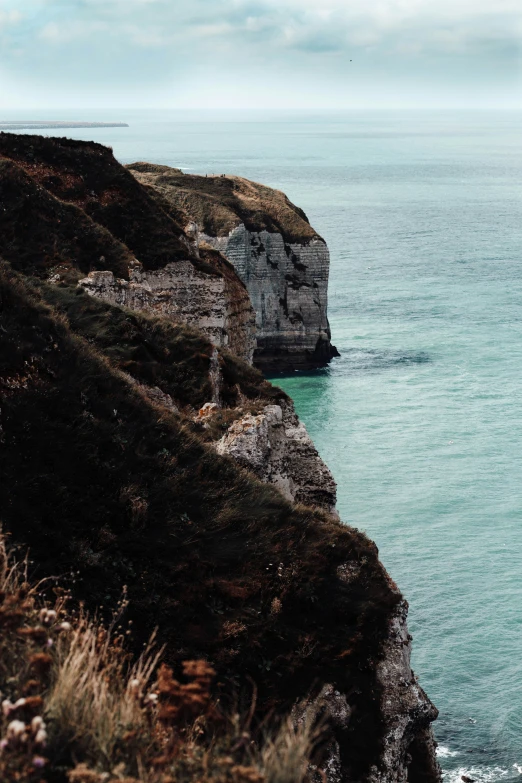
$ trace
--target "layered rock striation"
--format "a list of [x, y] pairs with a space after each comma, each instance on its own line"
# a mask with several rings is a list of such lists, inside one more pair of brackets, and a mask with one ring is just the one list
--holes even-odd
[[183, 174], [180, 170], [146, 163], [136, 163], [128, 167], [141, 183], [152, 187], [179, 212], [185, 215], [186, 229], [198, 246], [210, 246], [224, 254], [234, 267], [247, 288], [256, 313], [257, 341], [255, 363], [264, 370], [306, 369], [326, 365], [337, 352], [332, 344], [327, 315], [327, 296], [329, 269], [329, 253], [326, 243], [311, 227], [303, 211], [293, 205], [283, 193], [239, 177], [206, 177]]
[[199, 329], [209, 337], [215, 346], [232, 350], [237, 356], [248, 363], [252, 362], [255, 345], [255, 332], [252, 309], [247, 297], [235, 297], [225, 276], [206, 274], [187, 260], [168, 264], [160, 270], [145, 270], [139, 262], [135, 261], [129, 266], [128, 279], [115, 278], [113, 271], [95, 271], [79, 281], [78, 285], [89, 294], [105, 301], [135, 310], [165, 317], [176, 322], [184, 323]]

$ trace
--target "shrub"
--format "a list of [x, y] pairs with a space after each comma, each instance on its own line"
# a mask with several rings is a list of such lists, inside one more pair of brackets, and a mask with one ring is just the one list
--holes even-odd
[[67, 780], [71, 783], [106, 783], [111, 780], [129, 783], [182, 783], [196, 780], [220, 783], [301, 783], [307, 771], [317, 734], [314, 728], [316, 710], [313, 705], [298, 711], [306, 719], [287, 718], [256, 734], [251, 731], [252, 710], [242, 719], [238, 712], [226, 714], [212, 692], [215, 670], [204, 660], [184, 661], [179, 681], [166, 663], [160, 663], [164, 650], [156, 648], [153, 638], [136, 661], [125, 647], [125, 636], [115, 630], [115, 621], [107, 628], [80, 609], [77, 613], [67, 608], [67, 594], [57, 588], [58, 597], [52, 605], [42, 598], [38, 585], [27, 584], [25, 564], [8, 564], [4, 540], [0, 537], [0, 689], [3, 697], [0, 721], [0, 780], [32, 782]]

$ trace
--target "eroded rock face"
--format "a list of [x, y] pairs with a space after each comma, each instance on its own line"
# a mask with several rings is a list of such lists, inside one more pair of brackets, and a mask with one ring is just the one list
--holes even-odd
[[155, 189], [166, 202], [185, 215], [185, 231], [197, 246], [208, 245], [222, 252], [233, 265], [248, 290], [256, 313], [257, 347], [254, 358], [256, 364], [266, 370], [306, 369], [325, 365], [338, 352], [331, 344], [331, 336], [327, 316], [327, 291], [330, 259], [326, 243], [312, 228], [305, 214], [288, 200], [283, 193], [240, 177], [204, 177], [184, 174], [180, 170], [138, 162], [128, 167], [140, 182]]
[[[239, 676], [258, 676], [272, 699], [286, 682], [300, 686], [290, 696], [301, 701], [319, 683], [334, 737], [320, 779], [329, 783], [435, 783], [439, 776], [430, 724], [437, 714], [411, 672], [405, 605], [379, 562], [375, 545], [326, 514], [266, 498], [227, 460], [221, 460], [184, 428], [181, 416], [163, 416], [158, 405], [176, 414], [176, 401], [161, 388], [130, 381], [112, 370], [110, 358], [101, 364], [86, 340], [63, 340], [63, 324], [34, 306], [35, 291], [23, 295], [4, 270], [2, 318], [9, 319], [0, 336], [7, 362], [3, 369], [1, 474], [11, 499], [5, 508], [6, 522], [18, 541], [32, 546], [45, 576], [82, 568], [78, 589], [96, 606], [107, 593], [119, 600], [122, 584], [129, 584], [141, 623], [144, 642], [159, 619], [174, 656], [207, 655], [225, 670], [233, 662]], [[54, 225], [53, 243], [62, 248], [58, 262], [70, 257], [70, 237], [83, 231], [82, 268], [86, 274], [94, 248], [113, 264], [112, 271], [95, 271], [79, 283], [86, 291], [106, 301], [192, 324], [206, 332], [217, 346], [227, 346], [249, 361], [254, 347], [252, 313], [247, 296], [229, 295], [237, 276], [211, 275], [183, 256], [190, 244], [175, 237], [162, 211], [154, 222], [136, 222], [148, 203], [152, 215], [154, 202], [136, 198], [135, 181], [118, 213], [135, 232], [131, 248], [114, 244], [108, 257], [108, 231], [119, 228], [108, 205], [114, 194], [110, 177], [90, 208], [106, 228], [86, 244], [87, 229], [93, 231], [93, 221], [47, 198], [40, 223], [28, 225], [12, 218], [13, 232], [3, 244], [16, 261], [12, 236], [40, 236], [33, 226]], [[257, 287], [267, 335], [271, 316], [280, 319], [265, 353], [265, 366], [280, 356], [310, 361], [306, 340], [316, 326], [323, 335], [321, 300], [305, 317], [316, 320], [294, 352], [299, 329], [289, 330], [287, 343], [276, 301], [283, 263], [288, 315], [311, 306], [307, 298], [299, 304], [298, 294], [321, 289], [310, 269], [325, 267], [325, 247], [300, 212], [279, 194], [236, 178], [215, 179], [216, 202], [209, 214], [224, 210], [223, 220], [211, 222], [184, 190], [187, 210], [196, 215], [190, 236], [198, 243], [202, 226], [208, 240], [232, 242], [229, 252]], [[219, 453], [228, 455], [265, 481], [275, 484], [289, 500], [332, 510], [335, 504], [335, 482], [288, 401], [277, 401], [255, 415], [241, 416], [216, 446]], [[86, 183], [94, 170], [93, 188], [106, 169], [107, 152], [87, 144]], [[84, 394], [94, 365], [120, 414], [117, 418], [100, 405], [96, 383]], [[213, 398], [208, 415], [220, 405], [220, 364], [215, 350], [210, 367]], [[77, 442], [77, 421], [98, 448], [95, 458]], [[35, 185], [20, 177], [21, 205], [39, 196]], [[70, 173], [59, 180], [59, 198], [72, 198], [80, 187], [79, 179], [69, 193]], [[355, 773], [352, 760], [360, 745], [366, 755], [363, 773]], [[172, 483], [172, 463], [165, 453], [178, 456], [185, 468]], [[131, 258], [148, 249], [152, 251], [146, 271]], [[74, 164], [76, 144], [59, 142], [62, 157], [69, 147]], [[150, 433], [150, 449], [135, 448], [144, 433]], [[102, 545], [107, 528], [114, 537], [114, 549]], [[233, 624], [242, 629], [232, 644], [227, 641]], [[142, 503], [143, 520], [135, 527], [137, 502]], [[85, 557], [85, 539], [100, 543]], [[49, 460], [49, 445], [58, 439], [54, 461]], [[283, 549], [286, 563], [279, 567], [274, 555]], [[225, 208], [219, 191], [228, 192], [231, 205]], [[272, 646], [270, 668], [261, 656]], [[23, 274], [32, 275], [33, 265], [20, 265]], [[315, 246], [316, 262], [304, 253]], [[127, 530], [133, 529], [133, 546], [128, 546]], [[241, 190], [241, 210], [232, 200]], [[259, 212], [261, 193], [268, 210]], [[50, 519], [61, 519], [61, 526], [47, 524]], [[65, 221], [75, 231], [64, 234]], [[194, 535], [194, 518], [202, 535]], [[0, 550], [0, 576], [5, 564]], [[129, 281], [123, 278], [130, 261]], [[168, 611], [155, 615], [168, 602]]]
[[404, 600], [399, 603], [389, 622], [389, 633], [384, 646], [384, 655], [377, 667], [376, 678], [381, 688], [381, 712], [384, 730], [382, 755], [379, 764], [373, 766], [369, 778], [369, 783], [401, 783], [405, 781], [424, 783], [436, 783], [440, 778], [440, 769], [436, 759], [435, 746], [431, 724], [437, 717], [438, 712], [419, 684], [410, 664], [411, 640], [407, 626], [408, 603]]
[[225, 237], [212, 237], [201, 232], [199, 239], [219, 250], [230, 260], [249, 292], [256, 315], [257, 347], [255, 354], [256, 364], [265, 369], [307, 368], [325, 364], [337, 353], [331, 344], [331, 335], [327, 317], [327, 297], [329, 266], [329, 251], [324, 241], [317, 236], [304, 243], [287, 243], [281, 234], [265, 231], [251, 232], [241, 223]]
[[79, 285], [89, 294], [110, 303], [166, 317], [173, 321], [182, 322], [199, 329], [205, 333], [216, 346], [229, 349], [251, 364], [255, 343], [253, 313], [247, 296], [238, 301], [230, 295], [226, 278], [197, 270], [189, 260], [170, 264], [159, 270], [145, 270], [137, 260], [129, 269], [129, 280], [116, 278], [111, 271], [96, 271], [79, 281]]
[[267, 405], [259, 415], [248, 414], [234, 422], [226, 434], [216, 445], [217, 452], [222, 455], [227, 454], [262, 480], [275, 485], [287, 499], [307, 505], [318, 506], [334, 512], [336, 501], [336, 485], [331, 473], [319, 455], [303, 423], [299, 421], [291, 403], [282, 401], [280, 405]]

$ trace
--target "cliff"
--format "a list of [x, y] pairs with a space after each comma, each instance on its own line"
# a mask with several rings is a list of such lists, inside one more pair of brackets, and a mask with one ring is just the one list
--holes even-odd
[[256, 364], [266, 370], [306, 369], [325, 365], [338, 351], [332, 346], [327, 314], [327, 297], [329, 266], [329, 253], [325, 242], [311, 227], [304, 212], [291, 203], [283, 193], [240, 177], [228, 176], [205, 177], [185, 174], [177, 169], [145, 163], [135, 163], [128, 167], [140, 182], [154, 188], [162, 198], [184, 215], [185, 226], [199, 246], [210, 246], [222, 252], [233, 265], [249, 292], [256, 314], [257, 335]]
[[[216, 346], [229, 347], [247, 361], [251, 361], [255, 343], [255, 315], [246, 289], [224, 257], [212, 250], [199, 252], [187, 236], [174, 212], [167, 213], [114, 158], [109, 149], [93, 143], [0, 133], [0, 198], [5, 207], [0, 216], [0, 253], [18, 269], [45, 279], [75, 283], [86, 275], [85, 288], [108, 301], [124, 303], [194, 325], [207, 334]], [[138, 267], [142, 271], [137, 282]]]
[[[249, 297], [232, 269], [215, 251], [198, 252], [169, 211], [96, 144], [0, 136], [0, 250], [5, 260], [0, 263], [0, 490], [2, 523], [16, 546], [29, 548], [36, 578], [71, 574], [70, 589], [74, 600], [108, 613], [117, 608], [126, 585], [135, 650], [140, 650], [155, 627], [167, 662], [177, 670], [184, 659], [200, 657], [213, 663], [224, 700], [242, 699], [255, 682], [254, 723], [289, 714], [302, 700], [320, 698], [327, 733], [313, 755], [319, 781], [435, 783], [439, 778], [430, 726], [437, 713], [411, 672], [405, 602], [379, 561], [377, 547], [362, 533], [341, 523], [335, 514], [335, 484], [284, 393], [264, 380], [259, 372], [221, 344], [210, 326], [207, 305], [226, 296], [225, 280]], [[202, 274], [200, 298], [186, 295], [160, 277], [173, 268], [187, 271], [187, 266]], [[86, 292], [96, 284], [110, 293], [93, 297]]]

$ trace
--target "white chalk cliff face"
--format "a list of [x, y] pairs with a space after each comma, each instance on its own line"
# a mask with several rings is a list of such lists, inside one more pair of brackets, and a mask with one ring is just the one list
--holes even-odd
[[179, 212], [185, 213], [186, 230], [197, 246], [209, 246], [221, 252], [232, 264], [248, 291], [256, 314], [257, 347], [254, 356], [255, 364], [266, 370], [306, 369], [325, 365], [338, 351], [332, 346], [327, 314], [327, 299], [330, 258], [326, 243], [312, 228], [303, 212], [293, 205], [283, 193], [238, 177], [200, 177], [184, 174], [176, 169], [148, 164], [132, 164], [129, 168], [139, 181], [152, 187]]
[[281, 234], [265, 231], [251, 232], [241, 223], [225, 237], [213, 237], [201, 232], [198, 239], [221, 251], [232, 264], [249, 292], [256, 315], [257, 348], [255, 353], [256, 363], [261, 367], [277, 369], [305, 368], [325, 363], [332, 357], [331, 336], [327, 316], [327, 297], [329, 266], [329, 252], [325, 242], [317, 236], [305, 244], [286, 242]]
[[[255, 348], [255, 362], [264, 369], [283, 369], [318, 366], [333, 355], [327, 318], [328, 250], [323, 240], [311, 230], [301, 238], [260, 226], [247, 228], [245, 222], [226, 223], [225, 229], [203, 230], [205, 219], [197, 214], [187, 222], [188, 233], [197, 248], [211, 247], [226, 256], [247, 288], [253, 310], [235, 293], [227, 290], [227, 279], [199, 271], [190, 261], [173, 263], [160, 270], [144, 270], [138, 262], [129, 268], [129, 281], [115, 278], [112, 272], [93, 272], [78, 284], [86, 291], [109, 302], [183, 321], [204, 331], [218, 348], [228, 348], [251, 364]], [[438, 713], [418, 683], [410, 665], [411, 638], [407, 628], [407, 604], [402, 600], [391, 617], [373, 675], [383, 736], [381, 750], [365, 779], [366, 783], [435, 783], [440, 779], [431, 724]], [[237, 411], [237, 417], [214, 447], [219, 454], [228, 456], [262, 480], [276, 486], [289, 501], [319, 507], [336, 515], [336, 486], [333, 476], [321, 458], [289, 400], [267, 403], [257, 414]], [[336, 736], [327, 747], [324, 769], [327, 783], [354, 783], [350, 759], [343, 750], [343, 739], [353, 717], [348, 695], [332, 685], [325, 685], [321, 695], [325, 712]], [[220, 371], [217, 359], [212, 366], [214, 398], [200, 413], [200, 418], [211, 417], [220, 409]], [[150, 399], [175, 411], [175, 401], [164, 399], [159, 389], [144, 390]], [[338, 573], [347, 586], [361, 577], [342, 565]], [[192, 202], [183, 206], [197, 213]], [[170, 185], [167, 193], [179, 195]]]
[[441, 772], [436, 757], [436, 747], [431, 724], [437, 718], [438, 712], [419, 684], [410, 664], [411, 640], [407, 625], [408, 604], [402, 599], [389, 621], [388, 634], [383, 646], [384, 654], [377, 666], [376, 680], [381, 693], [380, 711], [383, 729], [382, 749], [378, 763], [372, 767], [368, 783], [401, 783], [408, 780], [439, 780]]
[[282, 401], [277, 405], [268, 405], [257, 415], [248, 414], [236, 420], [216, 446], [217, 452], [222, 455], [227, 454], [262, 480], [275, 485], [288, 500], [311, 506], [320, 506], [335, 514], [336, 496], [336, 484], [330, 471], [319, 455], [304, 425], [298, 418], [290, 401]]
[[245, 361], [251, 363], [255, 345], [254, 313], [247, 296], [235, 296], [226, 277], [203, 273], [188, 260], [172, 263], [160, 270], [145, 270], [137, 260], [129, 269], [129, 280], [116, 278], [111, 271], [96, 271], [79, 281], [79, 286], [91, 295], [110, 303], [166, 317], [173, 321], [185, 323], [199, 329], [206, 334], [215, 346], [229, 349]]
[[[436, 746], [431, 725], [439, 713], [420, 686], [410, 664], [411, 638], [407, 626], [407, 603], [402, 599], [389, 619], [387, 635], [383, 642], [381, 657], [376, 667], [374, 688], [380, 692], [379, 710], [382, 732], [381, 750], [364, 779], [366, 783], [438, 783], [442, 777], [436, 754]], [[320, 698], [334, 732], [334, 737], [326, 749], [326, 761], [324, 766], [328, 783], [355, 783], [350, 766], [350, 758], [343, 755], [342, 738], [352, 718], [352, 710], [346, 695], [331, 685], [325, 685]], [[356, 583], [361, 575], [342, 565], [339, 569], [340, 578], [347, 584]], [[318, 783], [325, 783], [314, 776]]]
[[[255, 359], [260, 366], [280, 368], [318, 366], [333, 354], [326, 316], [326, 290], [328, 274], [328, 251], [322, 239], [314, 232], [303, 213], [278, 192], [236, 177], [192, 177], [168, 168], [139, 163], [135, 176], [160, 194], [167, 206], [158, 205], [160, 217], [168, 214], [169, 202], [190, 229], [191, 241], [183, 234], [180, 253], [165, 256], [173, 261], [140, 265], [136, 248], [124, 255], [127, 266], [114, 266], [121, 278], [105, 267], [78, 282], [85, 291], [109, 303], [151, 313], [194, 326], [207, 334], [215, 346], [208, 369], [212, 399], [202, 408], [210, 418], [225, 400], [220, 349], [227, 348], [250, 363], [255, 346], [254, 313], [246, 287], [255, 302], [259, 343]], [[370, 591], [376, 572], [365, 570], [369, 555], [377, 558], [376, 548], [368, 541], [357, 558], [347, 558], [337, 569], [337, 578], [325, 582], [341, 595], [351, 594], [364, 610], [353, 615], [349, 602], [342, 604], [331, 626], [308, 622], [306, 608], [297, 619], [304, 631], [294, 642], [310, 654], [319, 645], [317, 665], [326, 714], [334, 733], [322, 774], [311, 778], [315, 783], [439, 783], [440, 777], [430, 724], [437, 712], [418, 684], [410, 665], [410, 639], [406, 623], [407, 607], [395, 585], [377, 580], [379, 595]], [[243, 393], [238, 382], [234, 409], [228, 408], [230, 426], [206, 446], [237, 461], [245, 469], [274, 486], [290, 501], [335, 512], [335, 482], [285, 395]], [[178, 405], [166, 390], [127, 375], [128, 387], [147, 400], [147, 405], [159, 406], [197, 431], [194, 418], [205, 418], [191, 407]], [[350, 665], [351, 650], [337, 646], [336, 629], [354, 625], [372, 653]], [[355, 732], [362, 744], [370, 734], [371, 762], [361, 774], [353, 760], [355, 748], [346, 737], [357, 724], [365, 731]], [[143, 252], [154, 244], [143, 221], [134, 237]], [[320, 542], [328, 529], [328, 516], [322, 513], [313, 527]], [[396, 595], [397, 603], [386, 601], [378, 622], [365, 622], [388, 595]], [[125, 225], [132, 228], [147, 205], [143, 198]], [[213, 251], [204, 249], [205, 243], [226, 252], [234, 269]], [[281, 573], [302, 566], [291, 556]], [[126, 208], [136, 206], [139, 188], [130, 194]], [[13, 253], [10, 235], [5, 231], [4, 249]], [[41, 187], [20, 199], [41, 197]], [[247, 620], [255, 624], [260, 611], [256, 610]], [[299, 700], [308, 698], [309, 689], [299, 692]], [[103, 148], [88, 151], [103, 158]], [[105, 202], [113, 192], [111, 186], [105, 189]], [[114, 249], [114, 258], [120, 258], [122, 247]], [[71, 252], [66, 234], [66, 260]], [[8, 329], [0, 333], [3, 339], [10, 339]], [[311, 570], [317, 568], [317, 560], [310, 560]], [[0, 426], [0, 442], [7, 443]], [[283, 655], [293, 652], [283, 645]], [[372, 630], [365, 641], [365, 627]], [[33, 144], [29, 158], [33, 167]], [[258, 544], [251, 536], [249, 546]]]

